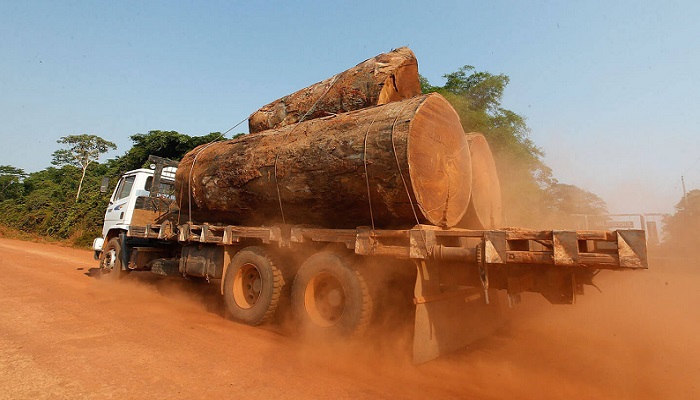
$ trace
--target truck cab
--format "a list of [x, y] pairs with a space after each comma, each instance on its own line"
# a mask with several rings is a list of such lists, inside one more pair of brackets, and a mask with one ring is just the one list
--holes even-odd
[[[129, 226], [134, 224], [135, 219], [140, 219], [143, 210], [136, 203], [144, 203], [145, 199], [151, 198], [155, 172], [155, 165], [153, 169], [142, 168], [126, 172], [120, 179], [113, 192], [107, 209], [105, 213], [102, 236], [93, 240], [93, 248], [96, 260], [102, 250], [104, 243], [108, 242], [110, 238], [118, 236], [120, 232], [128, 232]], [[174, 201], [174, 182], [176, 167], [163, 167], [158, 185], [155, 191], [156, 196], [160, 199]]]

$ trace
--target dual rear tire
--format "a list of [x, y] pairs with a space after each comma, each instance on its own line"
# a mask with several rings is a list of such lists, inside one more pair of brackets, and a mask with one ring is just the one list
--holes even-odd
[[291, 299], [292, 309], [303, 334], [314, 336], [326, 336], [330, 337], [355, 336], [363, 334], [368, 326], [372, 312], [372, 301], [363, 274], [351, 264], [349, 259], [332, 252], [321, 252], [310, 257], [303, 263], [296, 274], [292, 288]]
[[[372, 301], [363, 274], [352, 265], [349, 258], [330, 251], [324, 251], [311, 256], [300, 266], [294, 278], [291, 290], [291, 308], [303, 335], [315, 337], [336, 337], [360, 335], [365, 332], [372, 314]], [[224, 275], [223, 290], [225, 302], [233, 319], [249, 325], [260, 325], [270, 321], [273, 317], [283, 295], [285, 284], [282, 272], [263, 247], [251, 246], [243, 249], [234, 256]]]

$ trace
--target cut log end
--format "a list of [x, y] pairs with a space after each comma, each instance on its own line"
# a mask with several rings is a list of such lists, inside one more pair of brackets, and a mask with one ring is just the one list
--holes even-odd
[[502, 205], [500, 184], [494, 159], [488, 143], [482, 134], [473, 132], [467, 134], [472, 165], [472, 196], [464, 218], [457, 226], [464, 228], [477, 229], [494, 229], [502, 226]]
[[466, 211], [465, 205], [469, 203], [471, 192], [472, 170], [469, 149], [458, 115], [449, 102], [439, 95], [434, 94], [428, 96], [425, 102], [420, 106], [411, 123], [408, 145], [408, 162], [411, 173], [411, 181], [417, 202], [426, 218], [435, 225], [446, 227], [455, 226], [463, 217]]
[[418, 65], [414, 62], [407, 62], [396, 69], [385, 81], [381, 90], [377, 101], [377, 105], [385, 104], [390, 102], [404, 100], [415, 96], [421, 93], [420, 82], [418, 78]]

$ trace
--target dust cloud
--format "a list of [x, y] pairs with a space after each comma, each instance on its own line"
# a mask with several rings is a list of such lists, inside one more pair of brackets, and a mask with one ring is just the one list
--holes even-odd
[[[510, 311], [511, 319], [493, 334], [472, 344], [466, 348], [421, 365], [411, 364], [411, 353], [413, 321], [412, 286], [415, 275], [397, 273], [411, 269], [398, 262], [380, 259], [381, 267], [363, 265], [374, 301], [375, 315], [373, 323], [363, 337], [340, 341], [309, 342], [298, 336], [289, 317], [289, 305], [285, 303], [275, 324], [262, 328], [273, 334], [270, 345], [283, 348], [284, 359], [291, 360], [305, 373], [318, 377], [317, 385], [342, 377], [349, 382], [362, 382], [375, 390], [366, 393], [366, 398], [442, 398], [503, 399], [695, 399], [700, 397], [700, 313], [696, 310], [700, 300], [700, 260], [663, 248], [650, 248], [650, 265], [648, 271], [603, 271], [594, 280], [600, 291], [587, 285], [585, 295], [578, 297], [575, 305], [551, 305], [538, 294], [524, 294], [522, 304]], [[178, 311], [174, 319], [205, 312], [226, 318], [227, 313], [219, 292], [219, 280], [210, 283], [159, 277], [149, 273], [132, 273], [122, 282], [109, 289], [112, 295], [128, 299], [124, 306], [144, 308], [150, 313], [172, 313], [174, 304]], [[145, 304], [142, 300], [152, 296], [157, 291], [167, 302]]]
[[575, 305], [553, 306], [537, 294], [524, 295], [523, 303], [514, 310], [510, 322], [493, 334], [462, 350], [421, 365], [412, 365], [410, 359], [410, 323], [389, 318], [373, 328], [365, 339], [342, 343], [302, 344], [296, 349], [299, 359], [308, 367], [318, 369], [318, 373], [336, 372], [353, 379], [370, 382], [399, 398], [416, 398], [426, 395], [442, 398], [498, 399], [503, 398], [536, 399], [700, 399], [700, 316], [696, 309], [699, 303], [700, 263], [696, 260], [658, 256], [652, 260], [649, 271], [603, 271], [595, 280], [602, 293], [589, 286], [585, 295], [578, 297]]
[[[410, 355], [413, 323], [410, 290], [394, 291], [386, 288], [413, 288], [406, 283], [413, 277], [388, 274], [372, 276], [376, 315], [375, 321], [362, 338], [333, 342], [309, 342], [295, 336], [287, 319], [265, 329], [275, 332], [289, 356], [304, 371], [329, 382], [339, 375], [350, 381], [360, 381], [376, 388], [368, 397], [420, 398], [429, 395], [441, 398], [602, 399], [700, 399], [700, 316], [696, 309], [700, 301], [700, 262], [653, 250], [648, 271], [602, 271], [594, 281], [601, 291], [587, 285], [585, 296], [578, 296], [576, 305], [553, 306], [537, 294], [524, 294], [522, 304], [512, 310], [510, 321], [493, 334], [461, 350], [421, 365], [412, 365]], [[129, 298], [137, 304], [141, 295], [147, 297], [156, 291], [185, 314], [208, 312], [225, 317], [226, 312], [218, 290], [218, 281], [206, 284], [177, 279], [165, 279], [149, 274], [133, 274], [125, 284], [116, 285], [114, 295]], [[163, 312], [172, 312], [173, 306], [167, 304], [149, 307], [164, 307]]]

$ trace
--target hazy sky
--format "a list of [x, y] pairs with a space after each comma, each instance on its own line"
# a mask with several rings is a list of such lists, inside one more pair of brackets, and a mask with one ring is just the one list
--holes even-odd
[[9, 164], [31, 172], [48, 167], [58, 138], [71, 134], [94, 133], [115, 142], [120, 148], [107, 156], [121, 154], [132, 146], [128, 136], [153, 130], [174, 130], [194, 136], [229, 129], [263, 104], [346, 69], [366, 59], [400, 46], [409, 46], [418, 58], [420, 72], [434, 84], [443, 84], [442, 75], [469, 63], [479, 70], [507, 74], [511, 79], [502, 105], [527, 117], [533, 141], [547, 152], [545, 160], [561, 182], [575, 184], [600, 195], [617, 213], [670, 212], [682, 196], [680, 176], [684, 175], [688, 190], [700, 188], [700, 4], [694, 1], [675, 2], [587, 1], [568, 2], [488, 1], [289, 1], [285, 2], [185, 1], [30, 1], [0, 0], [0, 164]]

